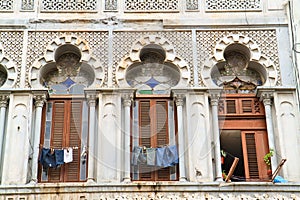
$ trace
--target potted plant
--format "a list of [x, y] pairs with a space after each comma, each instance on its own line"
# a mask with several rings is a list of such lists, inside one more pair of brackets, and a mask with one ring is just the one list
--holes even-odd
[[221, 164], [224, 164], [224, 160], [227, 155], [225, 151], [223, 150], [221, 150]]
[[271, 158], [274, 154], [274, 150], [272, 149], [271, 148], [267, 154], [265, 154], [265, 155], [263, 159], [264, 159], [264, 161], [266, 164], [268, 168], [268, 171], [267, 172], [269, 176], [272, 174], [271, 165]]

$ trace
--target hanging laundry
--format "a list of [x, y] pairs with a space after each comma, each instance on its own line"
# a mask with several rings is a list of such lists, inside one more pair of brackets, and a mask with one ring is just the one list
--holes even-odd
[[157, 148], [147, 148], [146, 151], [147, 161], [147, 165], [153, 166], [155, 165], [156, 149]]
[[165, 167], [166, 163], [165, 158], [165, 153], [166, 147], [159, 147], [161, 148], [157, 148], [156, 151], [156, 166], [161, 167]]
[[178, 154], [176, 145], [170, 145], [172, 146], [168, 146], [157, 148], [156, 153], [156, 165], [160, 167], [168, 167], [173, 166], [177, 164], [178, 164]]
[[64, 161], [65, 163], [69, 163], [73, 161], [73, 149], [70, 147], [66, 149], [64, 149]]
[[169, 166], [173, 166], [179, 163], [179, 161], [177, 147], [176, 145], [170, 145], [172, 146], [168, 146], [167, 149], [169, 151], [166, 151], [167, 155], [168, 163]]
[[46, 169], [56, 167], [56, 161], [54, 152], [51, 152], [51, 149], [47, 148], [42, 148], [41, 154], [39, 160], [45, 170]]
[[64, 164], [64, 151], [61, 149], [55, 149], [54, 151], [56, 163], [56, 167], [58, 167], [63, 164]]
[[134, 148], [132, 152], [132, 162], [131, 160], [132, 165], [137, 165], [142, 163], [146, 163], [147, 159], [146, 155], [143, 151], [143, 147], [134, 147]]

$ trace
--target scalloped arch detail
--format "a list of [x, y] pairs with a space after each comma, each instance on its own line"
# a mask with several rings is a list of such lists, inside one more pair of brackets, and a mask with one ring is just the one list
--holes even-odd
[[16, 87], [17, 81], [17, 76], [16, 64], [7, 57], [4, 54], [4, 49], [1, 43], [0, 44], [0, 66], [2, 67], [6, 70], [7, 74], [7, 78], [5, 82], [1, 87], [2, 88], [11, 88]]
[[87, 41], [83, 39], [73, 35], [63, 35], [58, 37], [52, 41], [47, 45], [46, 50], [43, 56], [36, 60], [34, 62], [30, 69], [29, 82], [32, 87], [44, 87], [39, 83], [40, 77], [40, 72], [41, 68], [48, 64], [55, 63], [55, 53], [57, 49], [63, 45], [72, 45], [78, 48], [81, 54], [81, 58], [79, 62], [89, 65], [93, 70], [95, 77], [94, 82], [88, 87], [99, 87], [103, 84], [104, 78], [104, 71], [101, 63], [97, 59], [92, 56], [90, 48]]
[[150, 35], [141, 38], [134, 43], [130, 51], [129, 55], [124, 57], [120, 62], [117, 67], [116, 72], [116, 81], [118, 86], [127, 88], [130, 87], [126, 81], [125, 79], [126, 73], [127, 68], [133, 64], [139, 63], [141, 62], [140, 57], [140, 53], [143, 48], [144, 47], [150, 44], [153, 44], [158, 45], [164, 50], [166, 55], [165, 58], [164, 62], [170, 63], [176, 66], [180, 72], [181, 77], [179, 82], [177, 86], [175, 87], [186, 87], [189, 85], [190, 81], [190, 71], [187, 62], [183, 60], [183, 59], [176, 55], [175, 50], [172, 44], [166, 39], [160, 36], [154, 35]]
[[268, 57], [262, 54], [260, 49], [256, 42], [250, 38], [250, 37], [238, 34], [232, 34], [227, 36], [226, 36], [219, 40], [216, 45], [213, 51], [213, 55], [208, 58], [204, 64], [202, 68], [201, 73], [202, 79], [205, 85], [206, 86], [212, 88], [218, 87], [213, 81], [211, 77], [211, 71], [214, 66], [218, 63], [225, 62], [224, 53], [226, 48], [230, 45], [235, 44], [239, 44], [247, 47], [250, 52], [250, 58], [249, 62], [253, 62], [258, 64], [264, 68], [267, 72], [266, 76], [266, 80], [264, 86], [273, 86], [277, 85], [279, 73], [278, 73], [274, 64]]

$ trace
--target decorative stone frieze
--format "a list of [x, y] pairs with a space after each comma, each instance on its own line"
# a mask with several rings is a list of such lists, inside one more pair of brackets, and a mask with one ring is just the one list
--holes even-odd
[[116, 0], [105, 0], [105, 10], [110, 11], [116, 11], [117, 9], [118, 1]]
[[178, 0], [166, 0], [162, 1], [152, 0], [125, 0], [125, 11], [139, 11], [137, 12], [145, 11], [149, 12], [154, 11], [161, 11], [159, 12], [168, 11], [178, 11], [178, 8], [179, 4]]
[[0, 10], [3, 11], [11, 11], [13, 10], [13, 6], [14, 2], [13, 0], [1, 0], [0, 3]]
[[41, 10], [44, 11], [92, 11], [96, 10], [98, 1], [90, 0], [70, 0], [66, 1], [56, 0], [42, 0], [41, 5]]
[[25, 11], [32, 11], [34, 8], [34, 0], [22, 0], [22, 2], [21, 9]]
[[187, 0], [186, 3], [186, 9], [189, 10], [198, 10], [199, 9], [198, 0]]
[[205, 3], [206, 7], [206, 11], [236, 11], [255, 10], [262, 10], [261, 1], [262, 0], [246, 0], [248, 1], [242, 0], [226, 0], [228, 1], [220, 0], [206, 0]]

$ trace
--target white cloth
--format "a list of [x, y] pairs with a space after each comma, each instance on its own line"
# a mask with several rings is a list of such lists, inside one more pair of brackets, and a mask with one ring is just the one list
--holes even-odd
[[68, 149], [64, 149], [64, 162], [67, 163], [74, 161], [73, 160], [73, 150], [70, 146]]

